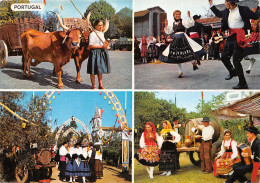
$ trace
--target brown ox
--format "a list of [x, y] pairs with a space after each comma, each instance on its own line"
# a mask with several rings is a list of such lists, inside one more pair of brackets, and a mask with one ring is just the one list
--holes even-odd
[[33, 58], [36, 62], [32, 65], [36, 65], [42, 62], [49, 62], [53, 63], [55, 71], [58, 77], [58, 88], [62, 88], [64, 87], [61, 79], [62, 67], [71, 60], [72, 53], [79, 47], [81, 36], [81, 29], [70, 29], [63, 25], [60, 18], [58, 14], [56, 13], [59, 20], [60, 25], [64, 31], [57, 31], [49, 33], [44, 33], [36, 31], [32, 29], [27, 29], [21, 36], [22, 48], [24, 59], [24, 68], [23, 75], [26, 76], [26, 71], [28, 67], [28, 77], [31, 77], [30, 68], [31, 62]]
[[[79, 83], [82, 81], [80, 74], [81, 66], [83, 62], [84, 61], [89, 57], [90, 51], [89, 47], [88, 46], [88, 39], [90, 32], [88, 28], [93, 26], [90, 25], [90, 18], [91, 12], [90, 12], [87, 17], [86, 22], [87, 20], [87, 31], [84, 32], [82, 38], [83, 38], [83, 42], [82, 40], [80, 46], [76, 51], [74, 55], [72, 56], [74, 59], [77, 72], [76, 82]], [[108, 30], [109, 26], [109, 21], [106, 19], [104, 26], [102, 30], [103, 34], [104, 33]]]

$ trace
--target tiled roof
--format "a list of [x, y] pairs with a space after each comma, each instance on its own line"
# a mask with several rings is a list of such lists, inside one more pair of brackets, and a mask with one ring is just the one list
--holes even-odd
[[148, 14], [149, 12], [149, 10], [141, 10], [143, 11], [139, 11], [134, 13], [134, 17], [142, 17]]

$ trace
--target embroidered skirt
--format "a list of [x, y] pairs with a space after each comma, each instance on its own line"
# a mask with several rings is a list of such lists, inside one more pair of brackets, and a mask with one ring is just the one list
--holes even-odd
[[77, 174], [78, 166], [75, 160], [71, 160], [67, 163], [66, 168], [65, 175], [68, 176], [76, 176]]
[[141, 57], [146, 57], [147, 55], [147, 45], [145, 43], [143, 46], [142, 44], [141, 51]]
[[91, 176], [91, 173], [89, 165], [87, 161], [88, 160], [82, 160], [80, 163], [77, 173], [78, 176], [83, 176], [87, 177]]
[[196, 42], [189, 37], [184, 33], [180, 32], [179, 32], [174, 35], [173, 40], [170, 45], [166, 48], [162, 55], [159, 56], [160, 61], [167, 63], [171, 63], [175, 64], [182, 63], [194, 60], [197, 60], [196, 53], [197, 52], [201, 51], [203, 48]]
[[111, 71], [109, 58], [108, 51], [104, 49], [92, 49], [90, 53], [90, 55], [88, 60], [87, 71], [88, 74], [96, 74], [94, 75], [101, 74], [107, 74]]
[[178, 155], [175, 143], [172, 143], [168, 141], [165, 141], [162, 145], [160, 157], [159, 164], [159, 171], [173, 171], [177, 169], [178, 169]]
[[252, 33], [248, 39], [246, 40], [247, 44], [247, 45], [244, 49], [244, 56], [258, 54], [260, 54], [260, 43], [259, 32], [252, 32]]
[[214, 161], [214, 166], [213, 168], [214, 176], [223, 175], [229, 174], [233, 169], [233, 164], [240, 162], [240, 159], [238, 158], [234, 159], [236, 160], [234, 161], [233, 162], [231, 158], [232, 152], [225, 152], [224, 155]]
[[149, 58], [153, 58], [157, 57], [157, 52], [158, 54], [157, 48], [155, 44], [151, 43], [148, 48], [147, 53], [147, 57]]
[[135, 154], [135, 158], [143, 165], [150, 166], [157, 166], [159, 163], [159, 149], [157, 144], [153, 144], [155, 145], [151, 145], [144, 147], [146, 148], [140, 148], [138, 152], [138, 153]]

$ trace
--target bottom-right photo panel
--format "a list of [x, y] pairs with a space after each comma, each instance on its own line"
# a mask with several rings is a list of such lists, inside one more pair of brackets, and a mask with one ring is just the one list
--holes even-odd
[[157, 183], [178, 182], [215, 182], [213, 183], [249, 182], [260, 183], [260, 140], [258, 139], [260, 128], [260, 91], [165, 91], [143, 92], [139, 91], [134, 93], [134, 183], [143, 183], [153, 181]]

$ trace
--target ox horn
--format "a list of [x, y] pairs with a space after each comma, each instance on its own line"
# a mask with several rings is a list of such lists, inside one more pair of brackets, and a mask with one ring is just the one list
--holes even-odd
[[90, 17], [92, 12], [91, 10], [88, 14], [86, 20], [85, 18], [86, 23], [86, 27], [92, 27], [90, 20]]
[[60, 25], [64, 31], [68, 31], [69, 29], [69, 28], [65, 26], [62, 22], [61, 18], [60, 17], [56, 12], [51, 11], [49, 12], [55, 13], [58, 19]]
[[109, 21], [106, 19], [108, 18], [106, 18], [103, 29], [102, 30], [103, 34], [104, 33], [108, 30], [109, 26]]

